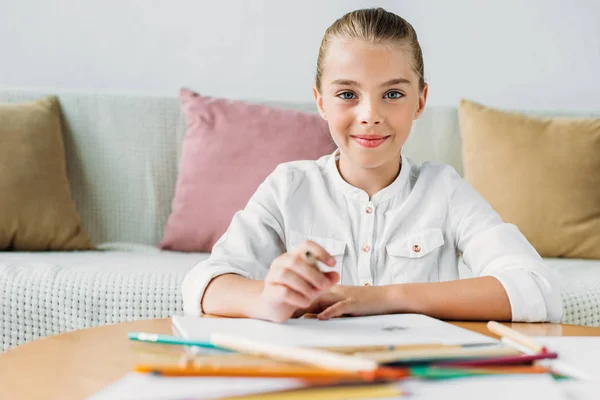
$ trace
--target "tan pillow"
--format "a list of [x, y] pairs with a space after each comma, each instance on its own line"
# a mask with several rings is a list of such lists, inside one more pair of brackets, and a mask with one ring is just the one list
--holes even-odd
[[57, 97], [48, 97], [34, 102], [15, 104], [0, 104], [0, 250], [17, 250], [22, 251], [91, 249], [92, 245], [88, 236], [81, 226], [79, 214], [72, 198], [66, 171], [65, 151], [63, 144], [59, 103]]
[[493, 207], [505, 221], [516, 225], [543, 257], [559, 257], [600, 259], [600, 119], [582, 118], [540, 118], [492, 109], [463, 99], [459, 109], [460, 128], [463, 144], [463, 156], [465, 177]]

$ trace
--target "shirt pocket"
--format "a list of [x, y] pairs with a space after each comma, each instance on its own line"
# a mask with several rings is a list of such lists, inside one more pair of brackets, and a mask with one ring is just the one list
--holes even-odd
[[291, 231], [288, 236], [289, 236], [288, 240], [287, 251], [292, 251], [306, 240], [312, 241], [324, 248], [331, 256], [335, 258], [336, 262], [335, 266], [333, 267], [328, 266], [319, 262], [319, 269], [328, 272], [336, 271], [340, 276], [339, 282], [342, 282], [343, 267], [344, 257], [346, 249], [346, 242], [337, 239], [321, 236], [309, 235], [299, 232]]
[[412, 233], [397, 241], [392, 242], [386, 245], [386, 250], [388, 257], [388, 268], [390, 272], [392, 283], [435, 282], [439, 280], [439, 264], [441, 249], [445, 242], [441, 229], [434, 228]]

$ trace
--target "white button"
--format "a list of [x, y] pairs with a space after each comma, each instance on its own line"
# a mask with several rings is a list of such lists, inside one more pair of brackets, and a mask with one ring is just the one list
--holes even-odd
[[367, 214], [371, 214], [373, 212], [373, 208], [371, 207], [367, 207], [365, 210], [365, 211]]
[[362, 249], [365, 253], [369, 252], [371, 248], [370, 247], [368, 244], [365, 244]]

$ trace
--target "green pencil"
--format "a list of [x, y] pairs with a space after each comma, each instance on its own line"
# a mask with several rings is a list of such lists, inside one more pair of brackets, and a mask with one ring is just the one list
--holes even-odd
[[460, 378], [478, 376], [485, 375], [489, 375], [489, 372], [478, 372], [461, 369], [449, 368], [440, 368], [425, 366], [419, 366], [417, 367], [410, 367], [409, 369], [410, 375], [416, 377], [426, 379], [445, 379]]
[[201, 348], [219, 350], [225, 352], [231, 352], [231, 350], [217, 346], [209, 342], [190, 340], [175, 336], [151, 333], [139, 332], [130, 332], [127, 337], [131, 340], [152, 343], [172, 345], [179, 345], [199, 347]]

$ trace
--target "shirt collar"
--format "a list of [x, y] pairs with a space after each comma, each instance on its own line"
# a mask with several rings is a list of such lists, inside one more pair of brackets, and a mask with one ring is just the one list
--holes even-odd
[[377, 204], [390, 199], [396, 196], [407, 186], [411, 169], [407, 158], [401, 153], [401, 169], [399, 174], [391, 184], [378, 192], [369, 200], [368, 194], [364, 191], [351, 185], [342, 178], [337, 167], [336, 162], [339, 158], [339, 149], [336, 149], [331, 155], [327, 165], [334, 182], [341, 192], [347, 197], [355, 199], [362, 202], [370, 202]]

